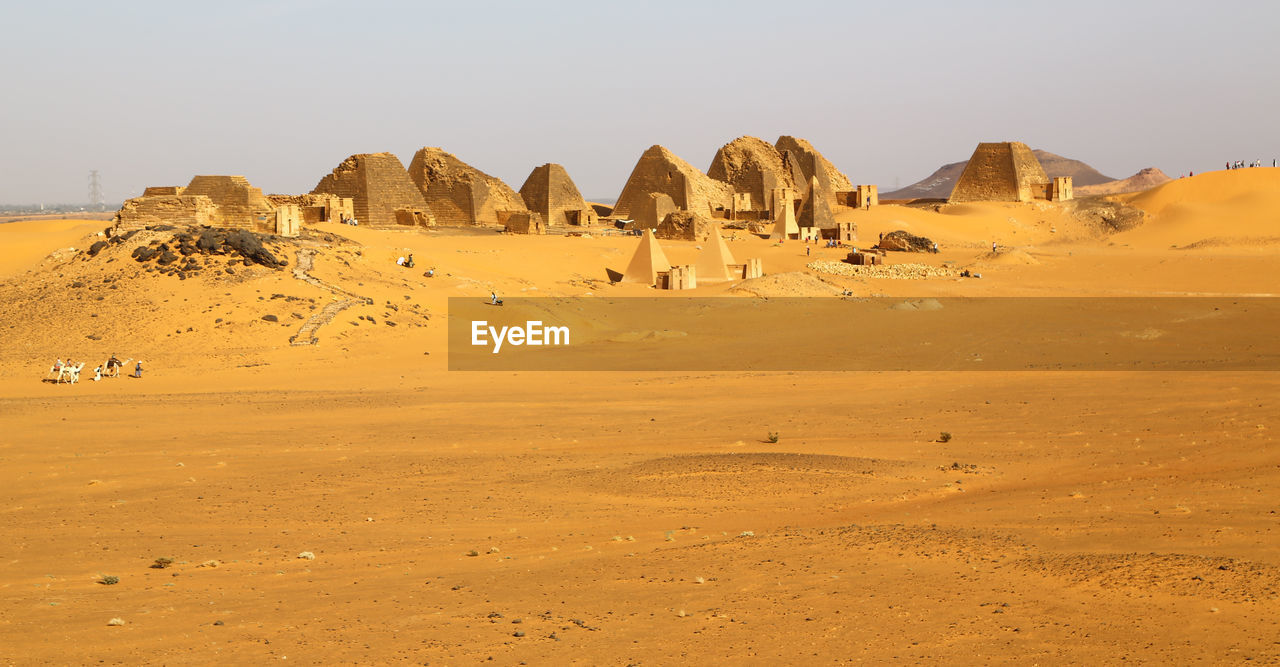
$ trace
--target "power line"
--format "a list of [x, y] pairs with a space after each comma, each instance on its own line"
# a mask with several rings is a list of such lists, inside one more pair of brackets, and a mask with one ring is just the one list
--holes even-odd
[[88, 178], [88, 199], [91, 206], [96, 206], [100, 210], [104, 209], [105, 200], [100, 180], [99, 172], [96, 170], [90, 170]]

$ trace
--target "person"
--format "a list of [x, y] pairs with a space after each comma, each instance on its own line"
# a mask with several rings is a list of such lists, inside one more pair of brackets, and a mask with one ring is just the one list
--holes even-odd
[[810, 246], [809, 246], [807, 242], [806, 243], [806, 256], [810, 256], [811, 252]]
[[410, 253], [405, 263], [405, 268], [414, 268], [414, 261], [412, 253]]
[[997, 246], [996, 242], [993, 241], [992, 245], [991, 252], [994, 253], [997, 251]]
[[102, 378], [102, 366], [97, 366], [94, 370], [95, 376], [94, 374], [93, 381], [100, 381]]
[[133, 377], [137, 378], [141, 378], [143, 368], [140, 359], [135, 366], [135, 371]]
[[932, 252], [936, 255], [939, 251], [937, 242], [932, 243]]
[[491, 292], [491, 305], [502, 305], [503, 301], [497, 297], [496, 292]]
[[396, 262], [398, 266], [405, 266], [406, 262], [406, 258], [404, 256], [400, 256], [397, 260], [397, 262]]

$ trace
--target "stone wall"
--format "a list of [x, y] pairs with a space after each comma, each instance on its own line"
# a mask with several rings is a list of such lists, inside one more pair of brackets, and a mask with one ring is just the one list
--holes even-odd
[[438, 225], [500, 225], [498, 211], [516, 212], [527, 210], [524, 200], [502, 180], [484, 173], [437, 147], [425, 147], [416, 152], [408, 168], [410, 178], [420, 191], [433, 211]]
[[397, 210], [402, 209], [419, 212], [423, 217], [430, 218], [432, 212], [421, 192], [410, 178], [399, 159], [391, 153], [353, 154], [321, 180], [313, 190], [311, 194], [330, 194], [353, 200], [353, 213], [359, 224], [375, 227], [393, 227], [397, 225]]
[[654, 145], [642, 154], [622, 191], [612, 213], [615, 217], [628, 218], [633, 215], [632, 209], [639, 206], [650, 193], [662, 193], [670, 196], [677, 208], [708, 216], [717, 210], [726, 211], [732, 206], [732, 186], [709, 177], [660, 145]]
[[274, 194], [267, 196], [268, 200], [277, 207], [287, 204], [293, 204], [299, 206], [301, 213], [301, 222], [305, 224], [317, 224], [325, 222], [340, 222], [346, 218], [354, 217], [354, 206], [352, 198], [344, 198], [329, 194], [280, 195]]
[[216, 207], [206, 195], [153, 195], [126, 200], [113, 220], [116, 231], [129, 231], [159, 224], [182, 225], [211, 225], [216, 213]]
[[520, 189], [519, 193], [526, 207], [531, 211], [539, 213], [548, 226], [570, 225], [585, 226], [597, 224], [599, 216], [595, 209], [585, 202], [578, 189], [563, 166], [553, 163], [549, 163], [534, 168]]

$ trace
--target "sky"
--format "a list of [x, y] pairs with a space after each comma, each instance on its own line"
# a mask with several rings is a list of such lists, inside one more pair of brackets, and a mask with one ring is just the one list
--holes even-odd
[[305, 193], [350, 154], [391, 151], [407, 164], [418, 147], [439, 146], [518, 189], [534, 166], [561, 162], [587, 198], [616, 198], [643, 150], [660, 143], [705, 172], [719, 146], [745, 134], [773, 141], [783, 133], [807, 138], [856, 183], [877, 183], [883, 192], [920, 180], [945, 163], [967, 159], [977, 142], [1015, 140], [1088, 163], [1117, 179], [1154, 165], [1173, 175], [1222, 168], [1225, 161], [1280, 157], [1280, 3], [1265, 1], [980, 2], [654, 1], [431, 2], [266, 0], [259, 2], [5, 2], [0, 13], [0, 204], [87, 202], [89, 170], [98, 170], [107, 202], [118, 203], [152, 185], [185, 185], [195, 174], [242, 174], [266, 193]]

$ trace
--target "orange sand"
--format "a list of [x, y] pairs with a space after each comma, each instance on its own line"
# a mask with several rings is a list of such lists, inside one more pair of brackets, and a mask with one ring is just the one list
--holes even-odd
[[[376, 662], [540, 664], [815, 663], [820, 661], [1085, 663], [1280, 660], [1280, 459], [1274, 438], [1280, 382], [1275, 373], [449, 373], [443, 332], [449, 295], [655, 295], [642, 285], [608, 285], [603, 268], [622, 270], [636, 239], [501, 236], [320, 227], [353, 243], [318, 248], [314, 275], [372, 299], [323, 327], [316, 347], [289, 347], [301, 319], [333, 297], [283, 271], [258, 269], [182, 281], [138, 271], [127, 243], [92, 260], [40, 258], [97, 228], [52, 227], [42, 239], [15, 225], [0, 225], [0, 263], [11, 277], [0, 284], [0, 333], [6, 362], [0, 374], [0, 645], [11, 662]], [[1154, 216], [1140, 229], [1098, 239], [1048, 205], [978, 204], [936, 213], [893, 206], [838, 214], [858, 221], [863, 239], [901, 227], [939, 240], [943, 253], [890, 259], [981, 269], [983, 279], [873, 280], [820, 276], [861, 296], [1275, 294], [1279, 246], [1253, 240], [1274, 235], [1278, 174], [1261, 169], [1195, 176], [1132, 198]], [[146, 377], [58, 386], [38, 382], [55, 356], [103, 360], [110, 354], [146, 360]], [[768, 274], [802, 271], [813, 258], [839, 258], [843, 252], [738, 235], [729, 245], [738, 257], [762, 256]], [[663, 243], [674, 263], [692, 261], [695, 243]], [[1171, 248], [1218, 237], [1210, 252]], [[414, 251], [418, 270], [399, 269], [393, 259]], [[721, 284], [691, 294], [738, 294]], [[148, 568], [160, 556], [175, 559], [167, 569]]]

